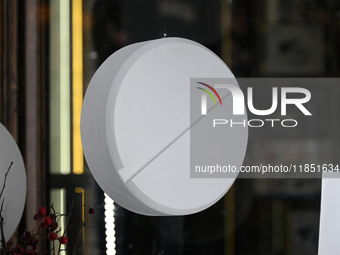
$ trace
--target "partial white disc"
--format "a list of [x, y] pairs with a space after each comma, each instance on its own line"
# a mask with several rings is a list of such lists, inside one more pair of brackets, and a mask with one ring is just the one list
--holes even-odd
[[0, 200], [0, 205], [3, 201], [3, 208], [2, 215], [4, 219], [3, 229], [6, 242], [12, 236], [21, 219], [26, 199], [26, 193], [27, 183], [24, 163], [18, 147], [14, 139], [4, 126], [0, 123], [0, 191], [4, 185], [5, 175], [12, 162], [11, 170], [9, 170], [6, 181], [5, 188]]
[[[190, 78], [213, 77], [235, 78], [230, 70], [222, 60], [208, 49], [198, 43], [180, 38], [166, 38], [130, 45], [111, 55], [99, 68], [92, 79], [86, 93], [82, 113], [81, 128], [84, 153], [91, 172], [100, 186], [112, 199], [131, 211], [148, 215], [182, 215], [195, 213], [207, 208], [219, 200], [231, 186], [236, 178], [190, 178], [190, 130], [185, 128], [190, 126]], [[240, 165], [244, 155], [240, 155]], [[242, 135], [247, 136], [246, 130]]]

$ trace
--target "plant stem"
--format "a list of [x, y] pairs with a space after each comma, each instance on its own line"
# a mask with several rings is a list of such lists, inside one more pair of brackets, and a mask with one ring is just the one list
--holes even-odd
[[[4, 224], [4, 219], [2, 215], [3, 207], [5, 198], [4, 197], [1, 204], [0, 215], [0, 226], [1, 236], [2, 254], [5, 255], [6, 255], [7, 251], [6, 247], [6, 243], [5, 239], [3, 226]], [[3, 186], [1, 190], [0, 197], [1, 198], [5, 189], [6, 185], [7, 177], [10, 170], [13, 164], [13, 162], [11, 162], [9, 167], [5, 174], [5, 176]]]
[[[62, 235], [63, 236], [64, 236], [69, 225], [69, 221], [72, 214], [72, 212], [74, 205], [74, 197], [72, 203], [70, 207], [70, 211], [67, 218], [66, 226]], [[61, 250], [61, 242], [59, 242], [58, 254], [56, 255], [59, 255]]]
[[1, 236], [1, 242], [3, 254], [6, 254], [7, 252], [6, 247], [6, 243], [4, 235], [3, 224], [4, 217], [3, 219], [2, 214], [3, 209], [4, 199], [3, 199], [1, 204], [0, 215], [0, 220]]
[[6, 184], [7, 176], [13, 164], [13, 162], [11, 162], [9, 167], [6, 173], [5, 172], [5, 176], [3, 186], [0, 194], [0, 198], [1, 198], [3, 193], [6, 186]]

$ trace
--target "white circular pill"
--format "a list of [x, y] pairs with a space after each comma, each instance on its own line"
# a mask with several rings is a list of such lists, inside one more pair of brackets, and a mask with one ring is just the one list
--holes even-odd
[[[23, 212], [26, 199], [26, 186], [27, 188], [26, 174], [23, 160], [18, 147], [12, 136], [2, 124], [0, 124], [0, 191], [4, 187], [0, 200], [0, 205], [3, 203], [2, 211], [4, 235], [7, 242], [12, 236], [20, 221]], [[8, 172], [5, 184], [5, 188], [4, 185], [5, 177], [7, 172]]]
[[[114, 53], [101, 65], [94, 75], [86, 92], [82, 110], [81, 129], [85, 158], [94, 177], [103, 190], [115, 201], [122, 206], [134, 212], [147, 215], [183, 215], [195, 213], [207, 208], [219, 200], [229, 189], [236, 177], [232, 178], [190, 178], [190, 78], [211, 78], [218, 77], [235, 78], [223, 61], [208, 49], [198, 43], [180, 38], [164, 38], [130, 45]], [[247, 139], [242, 139], [243, 152], [238, 163], [242, 165]], [[239, 135], [247, 136], [246, 131]]]

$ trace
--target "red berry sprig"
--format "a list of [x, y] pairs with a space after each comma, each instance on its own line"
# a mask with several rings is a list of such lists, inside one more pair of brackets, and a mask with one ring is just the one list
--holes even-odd
[[[49, 207], [52, 213], [47, 215], [47, 207], [39, 207], [36, 213], [33, 218], [35, 221], [35, 228], [30, 231], [25, 231], [21, 237], [20, 236], [21, 245], [18, 245], [8, 254], [13, 255], [21, 255], [25, 254], [36, 255], [40, 255], [37, 251], [38, 239], [47, 239], [53, 243], [53, 244], [53, 248], [49, 251], [51, 255], [60, 254], [61, 249], [61, 245], [65, 245], [70, 241], [65, 235], [68, 228], [74, 224], [69, 225], [69, 221], [71, 214], [72, 210], [75, 205], [73, 202], [69, 214], [61, 214], [55, 211], [53, 207], [53, 204]], [[67, 217], [66, 229], [62, 230], [59, 226], [58, 223], [62, 217]], [[80, 205], [89, 208], [88, 213], [92, 215], [96, 212], [93, 208], [86, 205]], [[59, 242], [57, 246], [54, 245], [55, 241]], [[45, 234], [47, 230], [47, 234], [45, 237]]]
[[54, 240], [58, 239], [58, 237], [56, 233], [52, 232], [48, 234], [48, 237], [50, 241], [54, 241]]
[[20, 254], [29, 254], [38, 255], [37, 251], [37, 246], [38, 242], [37, 235], [36, 233], [32, 234], [31, 231], [25, 231], [21, 237], [20, 239], [22, 243], [22, 245], [19, 245], [10, 253], [15, 255]]
[[51, 217], [47, 216], [45, 217], [41, 220], [41, 224], [43, 227], [47, 227], [51, 225], [52, 225], [53, 221]]
[[63, 244], [67, 244], [68, 242], [68, 238], [64, 236], [61, 236], [59, 239], [60, 243]]
[[45, 207], [39, 207], [38, 210], [37, 214], [39, 214], [37, 215], [41, 217], [45, 215], [46, 215], [47, 210], [46, 209]]

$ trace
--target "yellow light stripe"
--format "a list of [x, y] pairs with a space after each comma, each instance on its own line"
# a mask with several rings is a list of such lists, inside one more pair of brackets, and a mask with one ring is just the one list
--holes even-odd
[[81, 111], [83, 100], [83, 32], [82, 19], [83, 15], [82, 6], [82, 0], [73, 0], [72, 3], [72, 71], [73, 69], [72, 76], [73, 108], [73, 174], [82, 174], [84, 171], [83, 153], [81, 141], [80, 126], [80, 121]]
[[[75, 193], [80, 193], [82, 196], [82, 203], [81, 201], [82, 205], [86, 204], [85, 203], [85, 198], [84, 189], [80, 187], [76, 187], [75, 189]], [[83, 243], [84, 248], [85, 246], [85, 226], [83, 223], [82, 231]], [[85, 221], [85, 210], [84, 206], [81, 206], [82, 208], [82, 223], [86, 222]]]
[[221, 1], [222, 8], [221, 13], [221, 29], [222, 49], [222, 58], [225, 63], [231, 68], [232, 64], [232, 3], [228, 1]]
[[235, 253], [235, 186], [232, 186], [224, 197], [225, 207], [226, 208], [225, 225], [225, 255], [234, 255]]
[[[232, 1], [222, 1], [221, 21], [221, 28], [222, 50], [222, 59], [231, 69], [232, 65], [232, 12]], [[224, 239], [225, 247], [225, 255], [235, 255], [235, 186], [232, 186], [227, 193], [224, 198], [225, 206], [226, 210], [225, 225], [225, 241]]]

